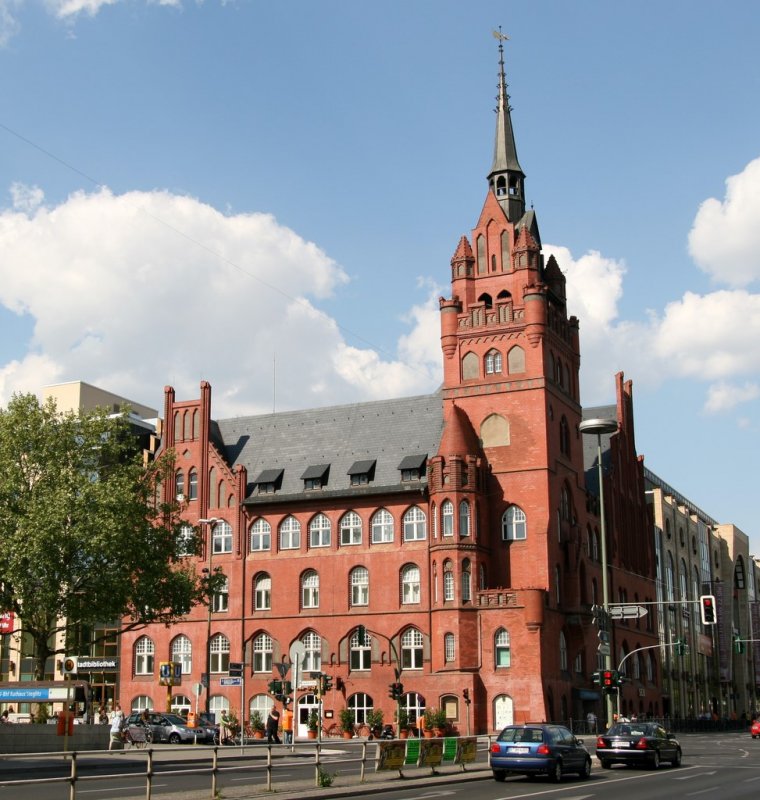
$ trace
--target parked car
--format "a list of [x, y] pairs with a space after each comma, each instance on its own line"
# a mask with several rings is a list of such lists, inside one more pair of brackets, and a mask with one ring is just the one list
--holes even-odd
[[760, 720], [753, 720], [751, 726], [750, 732], [753, 739], [760, 737]]
[[606, 769], [617, 763], [629, 765], [644, 765], [656, 769], [663, 761], [668, 762], [674, 767], [680, 766], [682, 759], [682, 749], [674, 735], [668, 733], [660, 724], [645, 722], [627, 722], [615, 724], [606, 732], [597, 737], [596, 754], [602, 767]]
[[[174, 714], [161, 714], [153, 712], [148, 712], [148, 727], [152, 735], [152, 743], [167, 742], [173, 744], [195, 741], [197, 730], [187, 726], [186, 722], [181, 716]], [[141, 713], [134, 713], [129, 715], [126, 721], [127, 725], [139, 725], [143, 724]]]
[[581, 739], [577, 739], [569, 729], [559, 725], [540, 723], [530, 723], [523, 725], [510, 725], [504, 728], [491, 746], [490, 761], [494, 779], [498, 781], [504, 781], [508, 773], [526, 774], [529, 778], [538, 775], [548, 775], [553, 782], [560, 782], [564, 773], [576, 773], [584, 779], [589, 777], [591, 769], [591, 758]]

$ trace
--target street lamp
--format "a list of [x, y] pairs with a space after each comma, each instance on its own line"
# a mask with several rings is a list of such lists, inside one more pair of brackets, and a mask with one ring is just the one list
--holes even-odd
[[[210, 714], [210, 692], [211, 632], [213, 598], [213, 594], [209, 599], [207, 618], [207, 627], [205, 648], [206, 652], [206, 687], [205, 708], [206, 714]], [[197, 524], [208, 526], [209, 532], [207, 547], [208, 551], [207, 557], [208, 561], [208, 567], [203, 570], [208, 572], [208, 577], [212, 578], [213, 534], [213, 526], [221, 519], [212, 517], [199, 519]]]
[[[596, 418], [582, 421], [579, 425], [579, 429], [582, 434], [597, 435], [597, 460], [601, 539], [602, 591], [602, 601], [604, 624], [607, 625], [609, 620], [609, 599], [605, 512], [604, 501], [601, 436], [617, 432], [618, 424], [615, 419]], [[612, 723], [612, 694], [606, 694], [605, 707], [606, 727], [610, 727]], [[609, 641], [604, 658], [604, 670], [612, 670], [612, 641]]]

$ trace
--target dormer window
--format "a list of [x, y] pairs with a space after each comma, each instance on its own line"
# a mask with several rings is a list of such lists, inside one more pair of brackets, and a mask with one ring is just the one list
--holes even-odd
[[351, 486], [361, 486], [366, 485], [374, 479], [374, 475], [376, 459], [358, 461], [354, 462], [347, 473], [350, 477], [350, 482]]
[[427, 458], [427, 454], [422, 455], [414, 455], [406, 456], [399, 465], [398, 468], [401, 472], [401, 478], [402, 482], [412, 482], [421, 480], [425, 464]]
[[281, 486], [282, 478], [284, 470], [280, 469], [268, 469], [262, 471], [254, 482], [258, 494], [271, 494], [276, 492]]
[[327, 483], [329, 471], [329, 464], [317, 465], [309, 466], [306, 471], [302, 474], [301, 478], [304, 482], [304, 490], [307, 491], [321, 490]]

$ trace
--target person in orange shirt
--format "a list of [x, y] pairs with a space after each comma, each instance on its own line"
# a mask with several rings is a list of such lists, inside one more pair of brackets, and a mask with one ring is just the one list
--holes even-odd
[[283, 708], [282, 717], [282, 726], [284, 741], [285, 744], [293, 744], [293, 714], [288, 705], [286, 703]]

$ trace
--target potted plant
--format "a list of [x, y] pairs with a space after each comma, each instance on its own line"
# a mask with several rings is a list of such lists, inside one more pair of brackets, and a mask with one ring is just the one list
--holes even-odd
[[381, 709], [374, 709], [367, 712], [366, 717], [366, 723], [370, 730], [370, 738], [375, 737], [380, 737], [382, 731], [383, 721], [383, 713]]
[[444, 709], [429, 708], [425, 710], [424, 717], [425, 729], [433, 731], [435, 736], [441, 736], [445, 735], [447, 724], [446, 714]]
[[408, 736], [409, 719], [407, 711], [403, 708], [399, 708], [396, 715], [398, 724], [398, 738], [402, 739], [406, 739]]
[[354, 712], [350, 709], [346, 707], [339, 712], [339, 717], [340, 727], [344, 738], [349, 739], [354, 737]]
[[307, 737], [311, 739], [316, 739], [319, 726], [319, 716], [316, 709], [312, 709], [307, 720]]
[[265, 725], [260, 711], [254, 710], [251, 715], [250, 726], [253, 733], [253, 737], [256, 739], [260, 739], [264, 737]]

